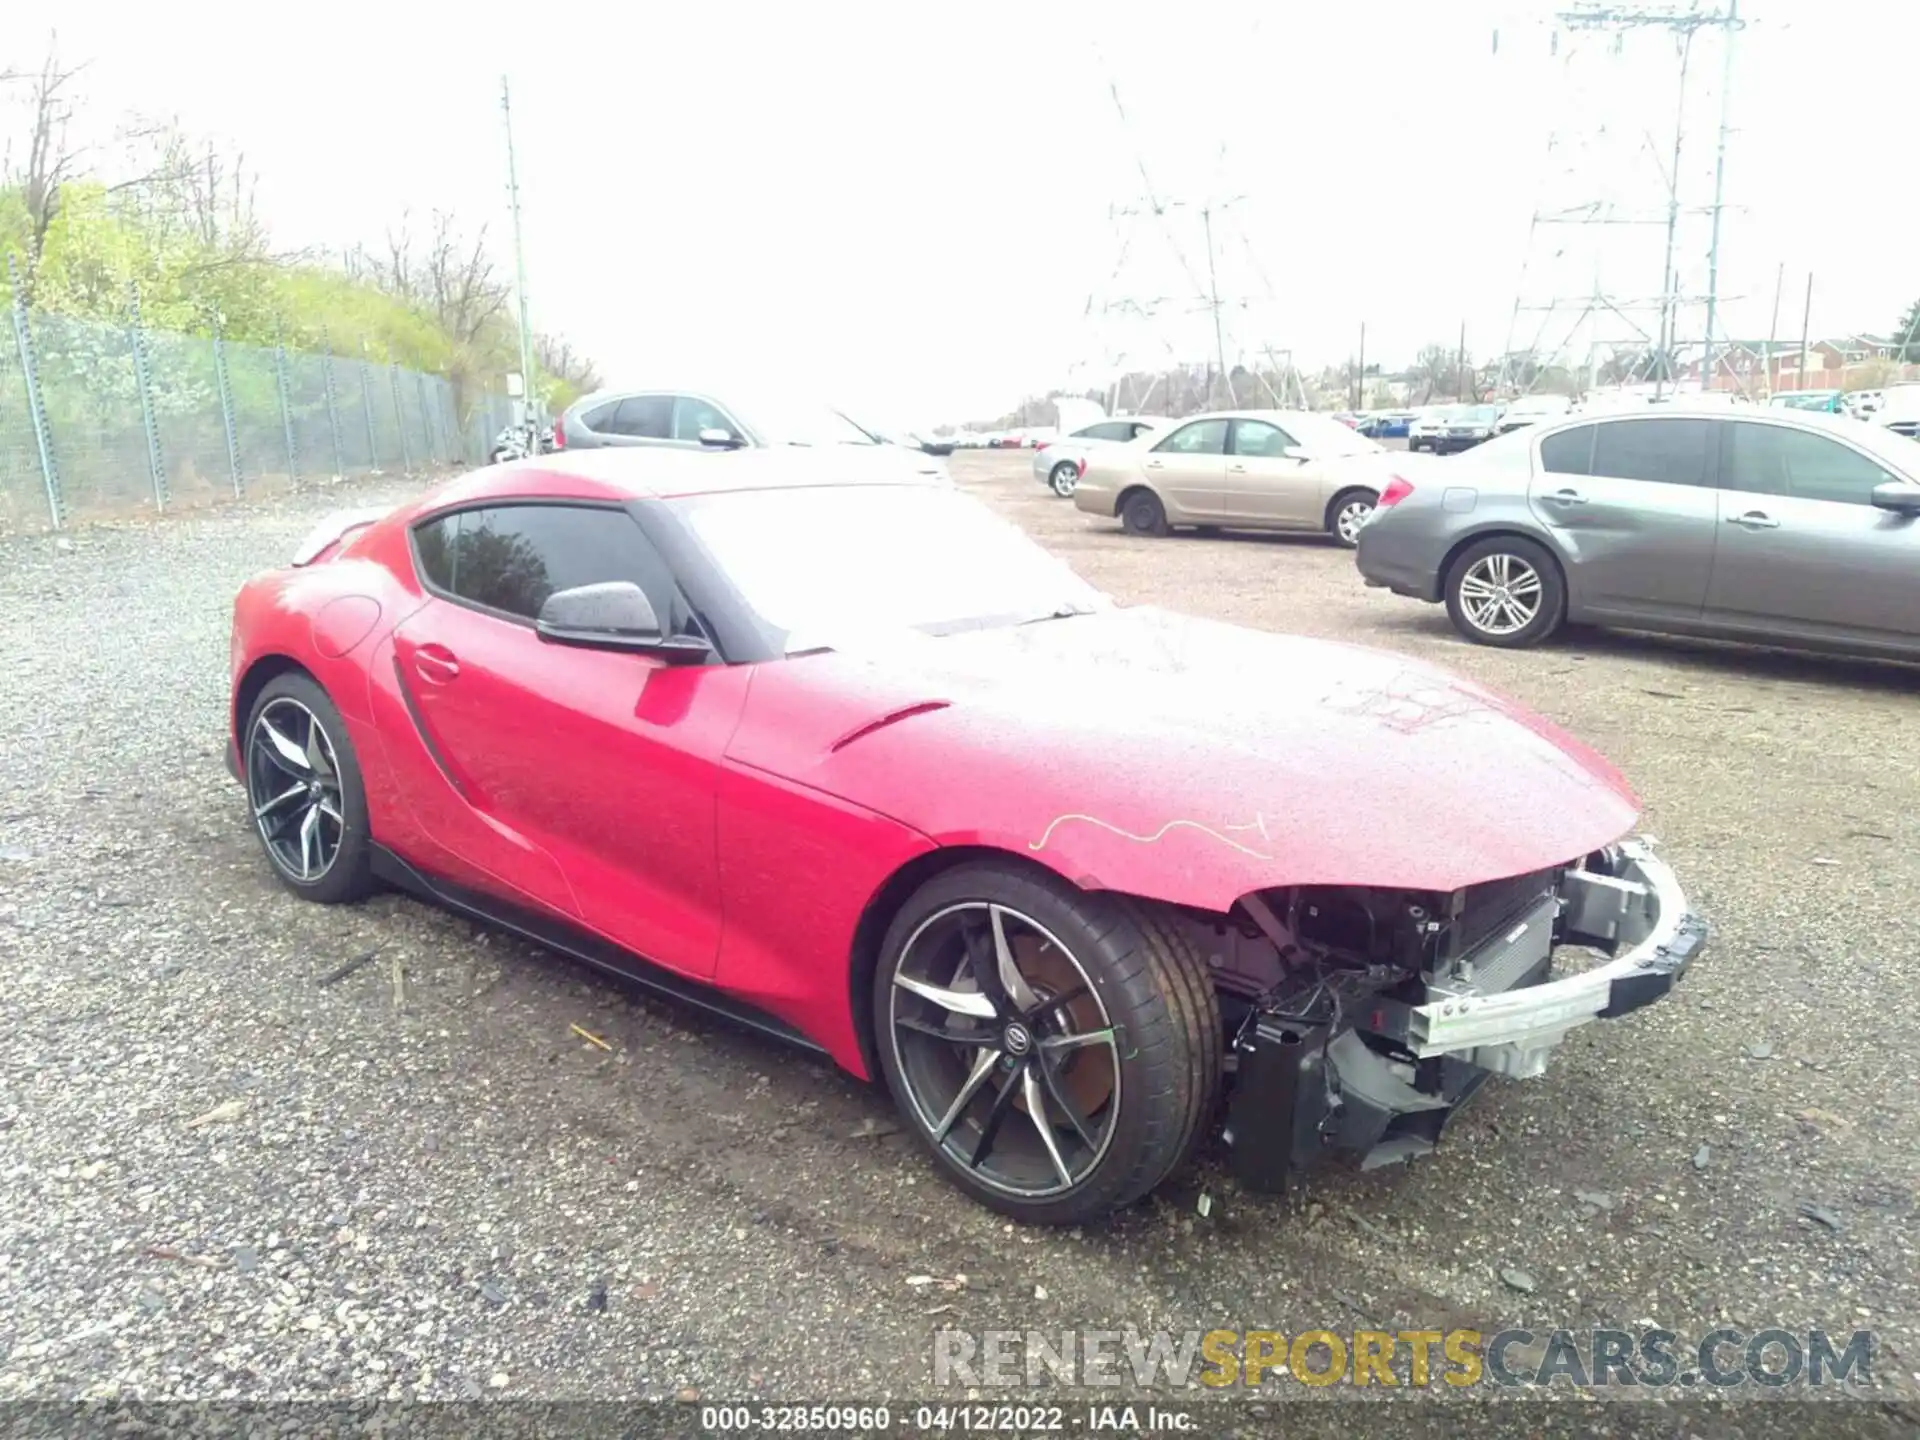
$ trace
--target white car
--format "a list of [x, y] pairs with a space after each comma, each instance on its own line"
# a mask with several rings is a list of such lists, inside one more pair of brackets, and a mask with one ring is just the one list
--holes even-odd
[[1497, 422], [1496, 433], [1503, 434], [1531, 425], [1564, 417], [1570, 412], [1572, 403], [1570, 397], [1554, 394], [1523, 395], [1509, 403]]
[[1864, 420], [1874, 416], [1881, 410], [1885, 400], [1885, 391], [1878, 389], [1868, 389], [1848, 393], [1841, 399], [1844, 409], [1855, 418]]
[[1869, 422], [1910, 438], [1920, 438], [1920, 380], [1890, 384], [1880, 394], [1879, 404], [1863, 416]]
[[1071, 497], [1086, 468], [1089, 452], [1106, 446], [1129, 443], [1143, 435], [1162, 429], [1172, 422], [1163, 417], [1131, 415], [1105, 418], [1083, 425], [1066, 436], [1039, 446], [1034, 452], [1033, 468], [1034, 476], [1062, 498]]
[[1449, 406], [1428, 406], [1415, 412], [1415, 417], [1409, 424], [1407, 434], [1407, 447], [1410, 451], [1435, 450], [1437, 436], [1444, 430]]

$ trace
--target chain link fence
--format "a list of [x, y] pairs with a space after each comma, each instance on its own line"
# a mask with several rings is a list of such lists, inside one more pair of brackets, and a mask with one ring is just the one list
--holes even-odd
[[0, 321], [0, 533], [55, 528], [91, 518], [205, 505], [224, 498], [256, 497], [373, 473], [419, 473], [435, 467], [484, 464], [494, 436], [511, 423], [511, 401], [499, 394], [471, 395], [464, 409], [449, 380], [349, 356], [263, 347], [145, 329], [131, 305], [126, 326], [27, 311], [15, 303]]

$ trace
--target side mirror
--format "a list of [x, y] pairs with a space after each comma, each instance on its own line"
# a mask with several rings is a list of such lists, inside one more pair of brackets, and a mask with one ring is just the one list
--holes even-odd
[[1875, 507], [1910, 516], [1920, 515], [1920, 484], [1904, 481], [1890, 481], [1875, 486], [1871, 493], [1871, 502]]
[[709, 646], [698, 638], [665, 635], [646, 593], [632, 582], [614, 580], [553, 592], [543, 604], [536, 620], [536, 633], [545, 642], [570, 646], [647, 654], [671, 663], [697, 663], [709, 658]]
[[729, 449], [738, 448], [745, 442], [727, 430], [716, 428], [706, 428], [699, 431], [697, 437], [699, 443], [704, 447]]
[[1283, 457], [1303, 464], [1312, 462], [1314, 456], [1306, 449], [1297, 445], [1284, 447], [1281, 453]]

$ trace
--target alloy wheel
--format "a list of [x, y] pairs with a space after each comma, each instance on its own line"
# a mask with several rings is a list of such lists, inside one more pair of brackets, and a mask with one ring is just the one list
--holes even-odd
[[1051, 487], [1056, 494], [1064, 498], [1070, 498], [1074, 493], [1077, 486], [1078, 474], [1077, 467], [1070, 463], [1062, 463], [1054, 467], [1051, 476]]
[[1516, 555], [1496, 552], [1474, 562], [1461, 577], [1458, 593], [1461, 612], [1472, 626], [1488, 635], [1507, 636], [1523, 630], [1538, 617], [1545, 593], [1541, 577], [1530, 563]]
[[1017, 909], [981, 900], [950, 905], [922, 922], [903, 946], [889, 991], [888, 1036], [910, 1108], [934, 1144], [955, 1164], [985, 1186], [1020, 1199], [1041, 1199], [1069, 1192], [1097, 1170], [1113, 1138], [1121, 1097], [1116, 1029], [1082, 965], [1052, 933]]
[[325, 877], [339, 855], [345, 823], [342, 785], [334, 744], [312, 711], [295, 699], [280, 695], [259, 712], [249, 733], [246, 764], [249, 799], [257, 826], [270, 857], [288, 878], [306, 886]]

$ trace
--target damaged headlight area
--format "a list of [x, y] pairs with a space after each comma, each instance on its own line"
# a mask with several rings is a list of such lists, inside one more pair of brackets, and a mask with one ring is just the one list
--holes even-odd
[[1708, 934], [1667, 867], [1653, 856], [1650, 841], [1624, 841], [1572, 864], [1478, 885], [1449, 894], [1335, 887], [1303, 887], [1249, 895], [1226, 917], [1188, 917], [1191, 937], [1210, 961], [1233, 1036], [1226, 1134], [1239, 1178], [1255, 1188], [1282, 1188], [1290, 1171], [1332, 1154], [1350, 1154], [1368, 1169], [1429, 1152], [1452, 1114], [1492, 1073], [1519, 1079], [1539, 1076], [1567, 1032], [1592, 1021], [1623, 1015], [1663, 996], [1686, 970]]

